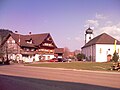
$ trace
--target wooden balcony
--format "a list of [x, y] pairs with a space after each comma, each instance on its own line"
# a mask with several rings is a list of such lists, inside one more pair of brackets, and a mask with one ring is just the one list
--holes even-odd
[[36, 52], [34, 51], [20, 51], [21, 54], [25, 54], [30, 55], [36, 54]]

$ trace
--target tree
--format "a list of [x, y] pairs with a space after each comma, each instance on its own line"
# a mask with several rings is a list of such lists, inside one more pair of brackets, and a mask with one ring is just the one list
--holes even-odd
[[116, 51], [115, 51], [112, 58], [112, 61], [117, 62], [118, 62], [119, 56]]
[[70, 52], [69, 48], [65, 47], [64, 50], [64, 55], [65, 59], [67, 57], [69, 57], [69, 52]]
[[81, 60], [85, 59], [85, 55], [81, 53], [80, 55], [80, 53], [76, 55], [76, 59], [77, 57], [78, 61], [83, 61]]

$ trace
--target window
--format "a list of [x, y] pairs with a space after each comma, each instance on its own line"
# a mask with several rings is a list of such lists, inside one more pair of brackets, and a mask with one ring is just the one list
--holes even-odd
[[31, 51], [35, 51], [35, 49], [31, 49]]
[[43, 46], [54, 46], [50, 43], [44, 43]]
[[48, 61], [50, 58], [50, 56], [48, 56]]
[[100, 55], [102, 52], [102, 48], [100, 48]]
[[26, 51], [29, 51], [28, 47], [27, 49], [26, 47]]
[[33, 41], [31, 37], [29, 40], [26, 40], [26, 43], [31, 44], [33, 44]]
[[12, 40], [13, 45], [15, 42], [15, 40]]
[[7, 43], [10, 43], [10, 41], [7, 41]]
[[91, 37], [88, 38], [91, 39]]
[[33, 43], [31, 39], [30, 41], [27, 41], [28, 44], [32, 44]]
[[53, 50], [50, 50], [50, 52], [53, 52]]
[[53, 41], [52, 40], [50, 37], [46, 39], [49, 41]]

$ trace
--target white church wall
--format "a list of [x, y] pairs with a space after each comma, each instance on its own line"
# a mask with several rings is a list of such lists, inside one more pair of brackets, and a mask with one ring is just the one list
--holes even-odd
[[86, 38], [85, 36], [86, 40], [85, 44], [86, 43], [89, 42], [92, 38], [93, 40], [93, 34], [86, 34]]
[[[114, 45], [106, 44], [97, 44], [96, 47], [96, 62], [107, 62], [107, 55], [112, 55], [113, 57], [114, 50], [115, 52]], [[118, 52], [120, 57], [120, 45], [117, 45], [116, 48], [117, 54]]]

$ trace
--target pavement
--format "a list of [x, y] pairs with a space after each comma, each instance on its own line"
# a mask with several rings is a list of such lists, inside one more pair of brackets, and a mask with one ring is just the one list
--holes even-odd
[[53, 68], [39, 67], [25, 66], [18, 64], [20, 65], [4, 65], [0, 66], [0, 90], [120, 90], [120, 73], [118, 72], [107, 72], [82, 70], [67, 69], [59, 68]]

